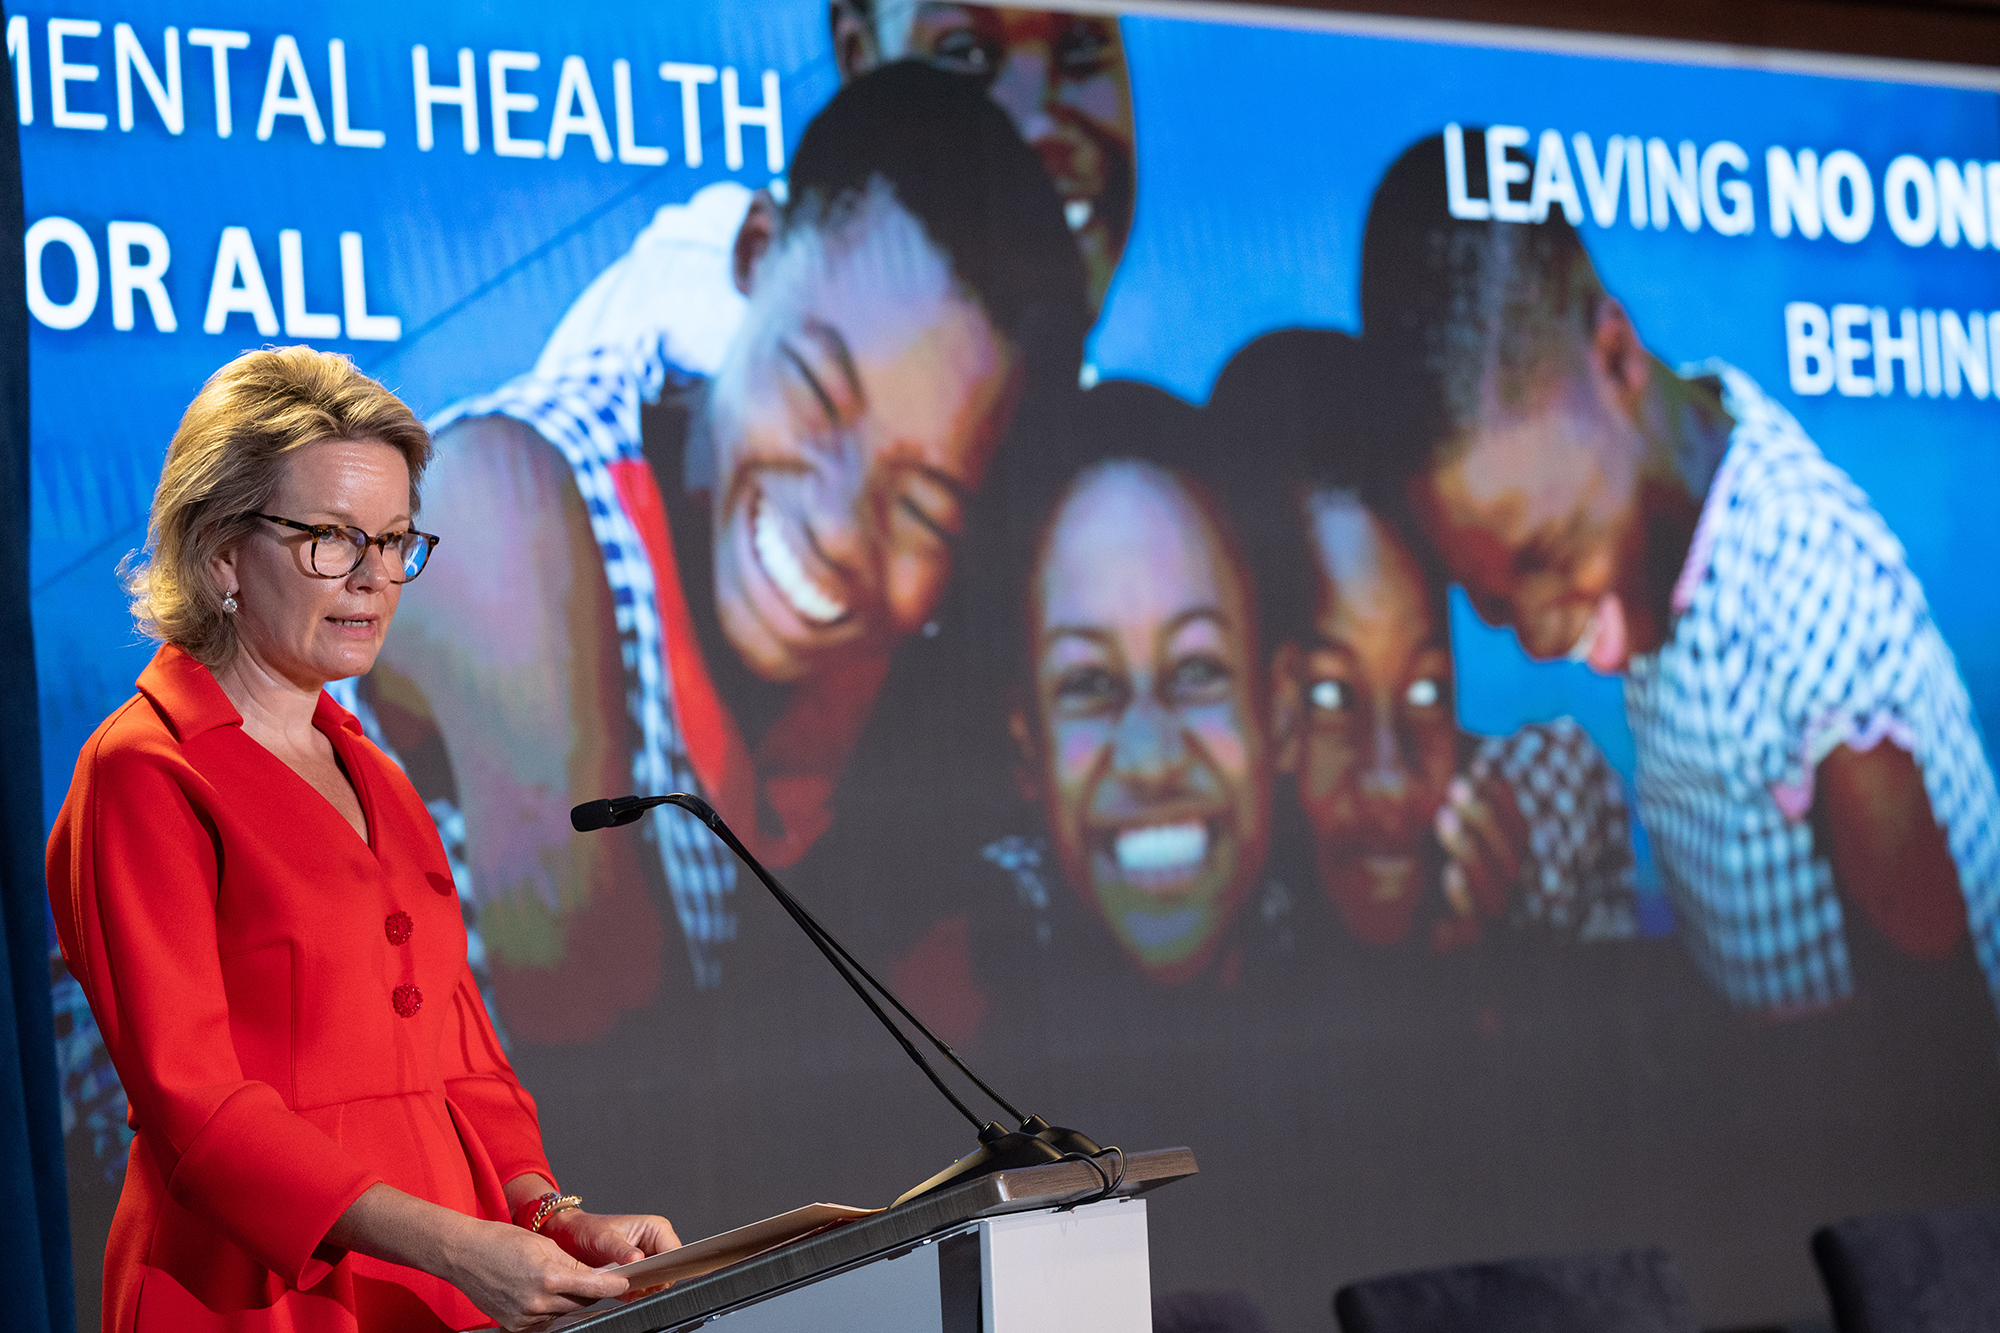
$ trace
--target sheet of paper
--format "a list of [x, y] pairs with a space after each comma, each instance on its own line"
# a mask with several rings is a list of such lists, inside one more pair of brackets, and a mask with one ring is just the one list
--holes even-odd
[[791, 1242], [834, 1224], [851, 1221], [882, 1211], [833, 1204], [815, 1203], [739, 1228], [687, 1244], [678, 1249], [605, 1270], [627, 1278], [632, 1284], [627, 1300], [673, 1283], [700, 1276]]
[[603, 1270], [626, 1277], [631, 1284], [625, 1296], [600, 1302], [535, 1326], [542, 1333], [558, 1333], [585, 1324], [640, 1297], [773, 1250], [824, 1229], [883, 1211], [833, 1204], [815, 1203], [682, 1246], [678, 1249]]

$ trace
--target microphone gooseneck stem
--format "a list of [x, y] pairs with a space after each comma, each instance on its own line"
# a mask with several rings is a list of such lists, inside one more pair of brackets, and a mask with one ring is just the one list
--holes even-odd
[[951, 1089], [896, 1023], [885, 1013], [855, 972], [879, 991], [961, 1070], [1007, 1110], [1014, 1111], [975, 1075], [892, 994], [863, 969], [769, 873], [705, 801], [681, 792], [661, 798], [662, 803], [675, 804], [701, 819], [738, 856], [806, 934], [822, 954], [940, 1092], [977, 1130], [984, 1131], [989, 1127]]
[[962, 1074], [1016, 1122], [1025, 1122], [1028, 1118], [967, 1065], [950, 1045], [941, 1039], [890, 990], [882, 985], [831, 936], [826, 934], [807, 912], [806, 919], [859, 974], [884, 997], [940, 1053]]
[[780, 901], [798, 924], [820, 944], [823, 954], [829, 948], [883, 998], [962, 1074], [1018, 1123], [1028, 1118], [967, 1065], [950, 1045], [938, 1036], [902, 1002], [896, 994], [878, 980], [833, 937], [804, 906], [770, 876], [741, 845], [710, 807], [712, 820], [678, 801], [674, 802], [705, 820], [751, 867], [765, 885]]
[[946, 1090], [933, 1069], [916, 1053], [902, 1031], [890, 1022], [856, 981], [854, 973], [883, 998], [956, 1069], [1025, 1129], [1030, 1119], [975, 1072], [892, 991], [884, 985], [767, 872], [707, 802], [689, 793], [673, 793], [661, 796], [621, 798], [584, 803], [572, 810], [572, 824], [582, 832], [635, 822], [644, 812], [663, 804], [675, 804], [702, 821], [741, 858], [822, 953], [931, 1078], [968, 1118], [978, 1123], [958, 1099]]

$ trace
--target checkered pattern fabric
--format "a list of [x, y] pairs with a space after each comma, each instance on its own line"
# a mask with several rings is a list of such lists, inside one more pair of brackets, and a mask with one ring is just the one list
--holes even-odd
[[1524, 894], [1516, 912], [1518, 926], [1545, 929], [1583, 940], [1626, 938], [1636, 933], [1635, 865], [1630, 824], [1622, 783], [1598, 747], [1581, 726], [1567, 718], [1525, 726], [1510, 735], [1482, 738], [1468, 765], [1467, 776], [1475, 783], [1498, 777], [1512, 790], [1529, 832]]
[[1795, 420], [1738, 370], [1711, 362], [1686, 373], [1718, 378], [1736, 427], [1706, 502], [1674, 599], [1677, 616], [1668, 643], [1629, 665], [1625, 700], [1636, 744], [1638, 805], [1676, 912], [1699, 966], [1734, 1006], [1751, 1009], [1803, 1007], [1839, 1001], [1854, 989], [1842, 904], [1808, 822], [1816, 765], [1842, 743], [1864, 750], [1886, 739], [1913, 754], [1959, 870], [1978, 960], [2000, 999], [2000, 804], [1970, 699], [1900, 545], [1858, 487], [1820, 453]]
[[[663, 635], [650, 557], [620, 499], [610, 471], [613, 462], [642, 459], [639, 411], [669, 387], [687, 388], [695, 378], [669, 361], [663, 338], [651, 342], [574, 356], [559, 372], [525, 374], [491, 394], [455, 404], [429, 423], [435, 433], [462, 419], [501, 414], [530, 425], [564, 456], [584, 503], [611, 591], [628, 686], [628, 706], [639, 731], [632, 769], [636, 792], [701, 791], [686, 751], [663, 653]], [[699, 986], [707, 989], [720, 983], [719, 947], [734, 938], [738, 922], [730, 901], [737, 881], [732, 855], [699, 822], [672, 806], [653, 810], [649, 824]]]

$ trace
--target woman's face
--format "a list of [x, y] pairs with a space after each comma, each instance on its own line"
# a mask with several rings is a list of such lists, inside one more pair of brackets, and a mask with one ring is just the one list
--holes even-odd
[[912, 8], [903, 53], [985, 81], [994, 100], [1006, 109], [1023, 138], [1041, 158], [1065, 205], [1065, 214], [1085, 261], [1093, 308], [1100, 307], [1130, 233], [1134, 204], [1135, 149], [1131, 92], [1117, 18], [925, 0]]
[[1173, 476], [1146, 465], [1116, 462], [1083, 474], [1059, 506], [1042, 545], [1029, 608], [1034, 715], [1015, 718], [1059, 860], [1069, 881], [1084, 891], [1128, 953], [1161, 980], [1182, 980], [1202, 970], [1261, 870], [1268, 842], [1270, 771], [1258, 710], [1251, 597], [1242, 573], [1204, 507]]
[[748, 315], [713, 386], [715, 594], [724, 632], [747, 666], [769, 681], [795, 682], [835, 655], [884, 654], [932, 617], [950, 576], [955, 542], [1017, 395], [1018, 359], [913, 219], [884, 191], [875, 191], [833, 232], [807, 225], [776, 241], [753, 268]]
[[1350, 495], [1318, 491], [1305, 501], [1317, 594], [1310, 642], [1289, 647], [1279, 656], [1280, 690], [1298, 700], [1298, 784], [1300, 801], [1312, 832], [1320, 884], [1353, 934], [1368, 943], [1389, 944], [1407, 936], [1425, 888], [1435, 881], [1441, 859], [1430, 830], [1456, 768], [1458, 739], [1454, 715], [1452, 670], [1446, 629], [1416, 559], [1397, 534]]
[[[234, 592], [240, 652], [265, 671], [306, 689], [365, 673], [372, 667], [396, 610], [402, 586], [391, 581], [396, 559], [371, 546], [366, 559], [346, 578], [319, 578], [312, 573], [310, 534], [260, 520], [250, 534], [212, 560], [210, 572], [221, 592]], [[351, 525], [373, 536], [412, 528], [410, 474], [402, 452], [380, 441], [326, 440], [292, 452], [274, 492], [259, 511], [307, 524]]]

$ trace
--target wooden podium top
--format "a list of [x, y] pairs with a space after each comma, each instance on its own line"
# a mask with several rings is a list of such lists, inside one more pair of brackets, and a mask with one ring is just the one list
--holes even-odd
[[[1095, 1170], [1080, 1162], [1056, 1162], [978, 1178], [626, 1303], [593, 1307], [553, 1322], [553, 1329], [583, 1328], [590, 1333], [658, 1333], [724, 1312], [729, 1308], [910, 1249], [926, 1239], [985, 1217], [1063, 1206], [1101, 1192], [1104, 1183]], [[1126, 1154], [1124, 1178], [1114, 1197], [1140, 1194], [1198, 1172], [1193, 1151], [1180, 1147]]]

